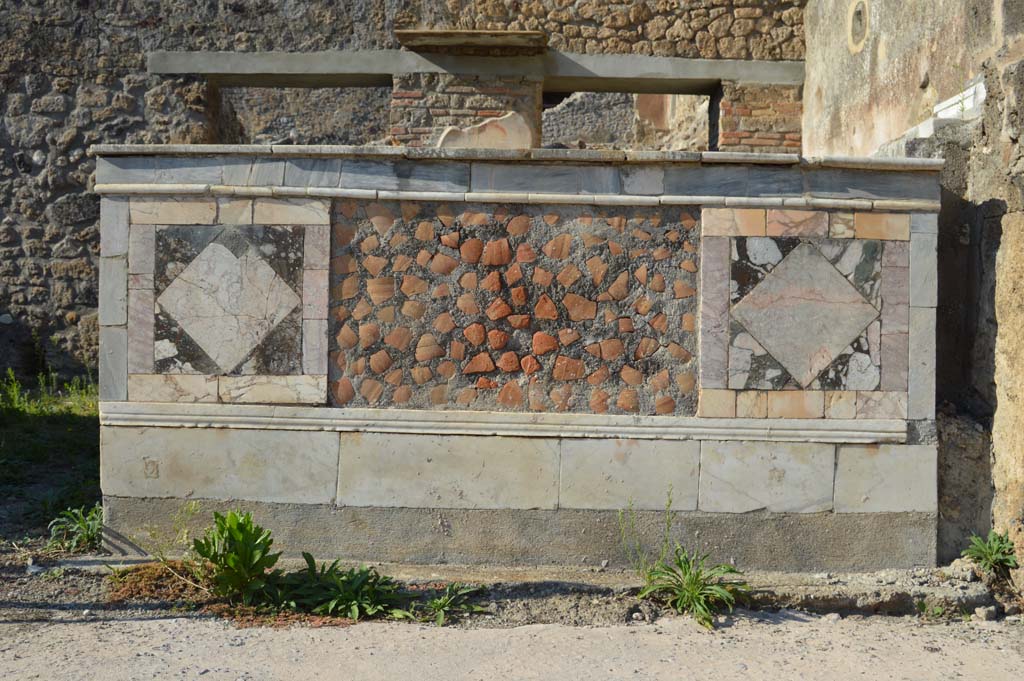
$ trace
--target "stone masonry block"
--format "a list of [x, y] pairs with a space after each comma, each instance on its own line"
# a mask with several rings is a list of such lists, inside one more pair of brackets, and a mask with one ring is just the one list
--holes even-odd
[[559, 441], [553, 438], [524, 438], [453, 436], [434, 436], [376, 433], [347, 433], [341, 435], [340, 468], [338, 479], [338, 504], [345, 506], [464, 508], [556, 508], [558, 497]]
[[253, 223], [263, 225], [324, 225], [329, 224], [330, 202], [320, 199], [256, 199], [254, 205]]
[[708, 512], [743, 513], [761, 510], [773, 512], [810, 513], [831, 510], [833, 502], [834, 445], [815, 443], [731, 442], [703, 441], [701, 445], [701, 467], [698, 509]]
[[100, 400], [123, 401], [127, 399], [127, 330], [123, 327], [100, 327], [99, 336], [99, 358], [98, 362], [99, 394]]
[[857, 212], [854, 217], [855, 236], [859, 239], [898, 240], [905, 241], [910, 238], [910, 218], [909, 214], [889, 213], [877, 213]]
[[937, 234], [916, 233], [911, 236], [910, 249], [910, 306], [915, 307], [935, 307], [937, 303]]
[[223, 224], [252, 224], [253, 214], [253, 200], [233, 197], [217, 197], [218, 211], [218, 223]]
[[310, 225], [305, 228], [304, 239], [304, 245], [303, 268], [308, 269], [327, 269], [329, 265], [330, 245], [330, 227], [326, 225]]
[[125, 325], [127, 320], [127, 261], [124, 256], [108, 258], [104, 257], [100, 258], [99, 269], [99, 322], [101, 326], [118, 326]]
[[907, 392], [876, 391], [857, 391], [857, 418], [882, 419], [907, 419]]
[[702, 212], [701, 223], [703, 236], [764, 236], [766, 227], [766, 215], [764, 209], [757, 209], [705, 208]]
[[321, 375], [326, 375], [328, 370], [328, 319], [307, 319], [303, 321], [302, 346], [302, 368], [304, 374]]
[[303, 319], [327, 319], [328, 303], [329, 273], [327, 269], [308, 269], [303, 271], [302, 290]]
[[726, 388], [728, 377], [729, 284], [730, 244], [727, 238], [709, 237], [702, 239], [700, 277], [701, 302], [700, 311], [700, 349], [699, 358], [701, 386], [705, 388]]
[[276, 404], [321, 404], [326, 402], [327, 388], [327, 375], [301, 375], [283, 376], [261, 375], [244, 375], [242, 376], [221, 376], [218, 380], [218, 394], [221, 401], [227, 403]]
[[155, 227], [150, 225], [133, 225], [129, 237], [128, 262], [128, 273], [133, 274], [153, 275], [155, 266]]
[[97, 159], [96, 176], [98, 184], [221, 184], [223, 175], [221, 158], [190, 156], [183, 157], [167, 156], [104, 156]]
[[698, 416], [706, 418], [732, 418], [736, 416], [736, 391], [730, 390], [701, 388], [699, 395], [698, 410]]
[[908, 382], [909, 388], [907, 414], [909, 419], [933, 419], [935, 415], [936, 369], [936, 308], [910, 308], [910, 347], [914, 349], [910, 356]]
[[744, 390], [746, 391], [739, 391], [736, 396], [736, 418], [766, 418], [767, 414], [767, 393], [764, 391]]
[[[577, 166], [561, 165], [474, 163], [472, 167], [472, 192], [512, 192], [527, 191], [537, 193], [557, 193], [574, 194], [580, 192], [581, 173], [584, 168]], [[538, 177], [543, 177], [543, 182], [538, 182]]]
[[767, 408], [768, 418], [793, 418], [797, 419], [820, 418], [824, 417], [824, 391], [814, 390], [786, 390], [768, 392], [768, 403]]
[[626, 193], [636, 195], [660, 195], [664, 193], [664, 168], [653, 165], [648, 166], [642, 165], [635, 166], [625, 166], [621, 168], [623, 188]]
[[937, 234], [938, 230], [938, 215], [934, 213], [915, 213], [911, 215], [911, 233], [924, 233]]
[[856, 416], [856, 391], [825, 391], [824, 400], [824, 412], [825, 418], [836, 419], [854, 419]]
[[130, 201], [130, 218], [132, 224], [163, 225], [186, 224], [204, 225], [215, 224], [217, 216], [217, 203], [213, 197], [197, 197], [133, 196]]
[[192, 374], [131, 374], [128, 378], [127, 398], [133, 402], [217, 402], [217, 377]]
[[105, 495], [132, 497], [188, 497], [200, 499], [248, 500], [281, 503], [322, 504], [334, 502], [338, 462], [338, 434], [333, 432], [190, 428], [146, 428], [102, 427], [101, 487]]
[[128, 322], [128, 372], [148, 374], [153, 373], [154, 355], [154, 290], [150, 288], [131, 289], [129, 293]]
[[100, 211], [100, 239], [101, 257], [112, 257], [126, 255], [128, 250], [129, 216], [129, 199], [125, 197], [102, 197]]
[[469, 192], [470, 180], [470, 165], [463, 163], [422, 163], [382, 161], [362, 159], [347, 159], [343, 162], [340, 183], [340, 188], [436, 192]]
[[288, 186], [309, 187], [338, 187], [340, 182], [342, 163], [342, 158], [318, 158], [298, 157], [285, 160], [285, 167], [284, 184]]
[[838, 447], [835, 486], [835, 511], [840, 513], [895, 512], [937, 512], [937, 449], [935, 445], [850, 445]]
[[674, 510], [695, 510], [697, 506], [698, 474], [701, 443], [694, 441], [583, 439], [563, 439], [561, 443], [561, 463], [559, 508], [602, 509], [623, 509], [631, 504], [638, 510], [655, 510], [664, 508], [668, 493], [671, 487]]

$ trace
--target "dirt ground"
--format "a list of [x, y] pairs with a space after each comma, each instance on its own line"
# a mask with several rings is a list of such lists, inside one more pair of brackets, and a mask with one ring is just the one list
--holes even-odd
[[[742, 610], [720, 619], [713, 633], [700, 628], [694, 621], [638, 601], [630, 590], [610, 585], [622, 577], [598, 574], [592, 584], [553, 581], [525, 582], [516, 570], [500, 577], [509, 581], [488, 585], [478, 601], [489, 610], [442, 628], [411, 623], [339, 622], [339, 626], [240, 627], [237, 623], [196, 612], [189, 604], [154, 600], [111, 600], [112, 583], [102, 571], [47, 565], [26, 566], [20, 555], [0, 550], [0, 679], [92, 679], [117, 680], [187, 678], [244, 680], [299, 679], [514, 679], [824, 679], [1019, 679], [1024, 673], [1024, 622], [1018, 613], [997, 621], [965, 621], [952, 612], [946, 618], [813, 614], [791, 609]], [[416, 569], [405, 577], [431, 577]]]
[[243, 680], [300, 679], [475, 679], [588, 679], [763, 679], [1018, 679], [1024, 672], [1024, 625], [1018, 622], [924, 624], [913, 618], [812, 616], [789, 610], [773, 613], [742, 612], [724, 621], [718, 630], [709, 633], [685, 618], [665, 618], [650, 624], [586, 627], [543, 624], [506, 629], [464, 629], [388, 623], [365, 623], [343, 628], [238, 629], [224, 621], [167, 616], [110, 619], [73, 612], [49, 622], [0, 622], [0, 679], [92, 679], [117, 680], [187, 678]]

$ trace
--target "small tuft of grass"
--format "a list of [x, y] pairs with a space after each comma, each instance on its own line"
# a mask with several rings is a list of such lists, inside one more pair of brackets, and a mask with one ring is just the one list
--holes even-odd
[[707, 555], [691, 554], [677, 543], [670, 560], [662, 562], [650, 569], [645, 578], [645, 585], [638, 594], [642, 598], [655, 597], [663, 600], [678, 613], [691, 615], [704, 627], [712, 630], [715, 615], [723, 609], [732, 611], [738, 598], [743, 600], [750, 592], [746, 581], [727, 579], [729, 575], [742, 575], [740, 571], [728, 564], [706, 565]]
[[103, 523], [103, 513], [102, 506], [98, 503], [88, 510], [83, 507], [62, 511], [48, 526], [50, 533], [50, 546], [69, 552], [78, 552], [93, 551], [99, 548], [101, 543]]
[[421, 621], [432, 621], [438, 626], [444, 626], [447, 621], [457, 619], [462, 616], [488, 611], [485, 607], [472, 603], [470, 598], [479, 593], [482, 589], [457, 582], [453, 582], [444, 586], [443, 590], [434, 597], [423, 601], [413, 601], [408, 610], [392, 610], [391, 617], [413, 619]]

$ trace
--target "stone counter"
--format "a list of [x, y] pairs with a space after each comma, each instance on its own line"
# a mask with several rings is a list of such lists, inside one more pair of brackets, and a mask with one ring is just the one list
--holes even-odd
[[[561, 151], [492, 152], [273, 147], [165, 148], [100, 147], [96, 190], [102, 194], [101, 323], [102, 481], [112, 545], [131, 551], [135, 535], [178, 498], [266, 510], [266, 522], [298, 537], [318, 528], [327, 551], [353, 559], [532, 563], [623, 562], [613, 547], [618, 510], [633, 505], [654, 542], [659, 511], [671, 490], [680, 536], [744, 567], [790, 569], [903, 567], [935, 561], [936, 483], [934, 429], [935, 221], [939, 193], [935, 163], [756, 155]], [[817, 547], [810, 534], [824, 533], [857, 547], [855, 553]], [[766, 551], [765, 542], [793, 542], [786, 551]], [[410, 544], [409, 534], [426, 528], [429, 536]], [[513, 549], [496, 550], [489, 531]], [[372, 526], [369, 542], [353, 537]]]

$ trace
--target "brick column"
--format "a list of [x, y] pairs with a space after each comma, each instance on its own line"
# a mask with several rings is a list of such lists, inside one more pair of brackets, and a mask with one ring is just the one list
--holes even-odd
[[434, 146], [447, 128], [451, 126], [462, 129], [515, 112], [523, 117], [533, 138], [521, 146], [540, 146], [542, 81], [516, 77], [486, 77], [467, 75], [424, 73], [395, 75], [390, 114], [391, 138], [395, 144], [409, 146]]
[[802, 87], [790, 85], [753, 85], [725, 81], [722, 85], [719, 95], [712, 99], [718, 102], [718, 116], [712, 118], [713, 126], [717, 121], [717, 135], [712, 134], [712, 141], [717, 140], [717, 151], [728, 151], [768, 153], [800, 153], [801, 146]]

